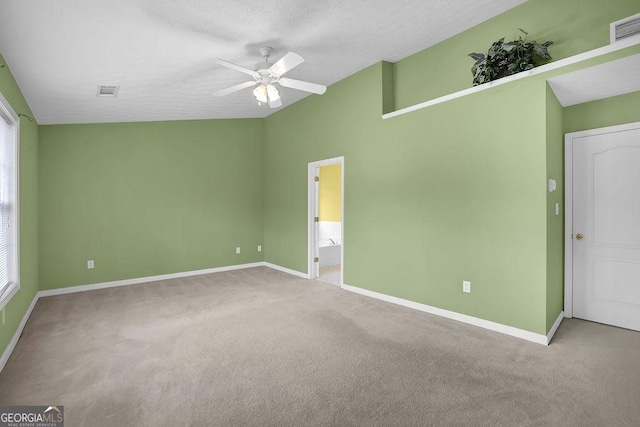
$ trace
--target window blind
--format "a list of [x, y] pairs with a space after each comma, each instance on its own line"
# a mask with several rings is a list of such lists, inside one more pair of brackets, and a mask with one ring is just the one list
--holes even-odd
[[17, 253], [17, 232], [16, 228], [17, 222], [15, 216], [16, 210], [16, 179], [15, 175], [17, 170], [16, 147], [16, 124], [7, 113], [1, 104], [0, 115], [0, 298], [6, 295], [17, 282]]

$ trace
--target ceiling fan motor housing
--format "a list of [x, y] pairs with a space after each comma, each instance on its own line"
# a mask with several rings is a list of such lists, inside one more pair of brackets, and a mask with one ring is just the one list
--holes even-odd
[[255, 81], [262, 84], [267, 85], [278, 82], [279, 76], [275, 75], [267, 69], [257, 69], [254, 75]]

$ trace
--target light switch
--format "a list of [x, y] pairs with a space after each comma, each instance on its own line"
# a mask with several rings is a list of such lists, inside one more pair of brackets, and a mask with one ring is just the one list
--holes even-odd
[[557, 188], [557, 184], [555, 180], [553, 179], [549, 179], [549, 192], [552, 192], [556, 190]]

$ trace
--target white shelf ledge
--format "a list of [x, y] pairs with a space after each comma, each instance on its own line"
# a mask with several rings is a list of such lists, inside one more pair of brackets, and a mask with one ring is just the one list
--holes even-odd
[[635, 36], [630, 38], [599, 48], [566, 58], [523, 72], [484, 84], [449, 94], [382, 115], [382, 119], [388, 119], [446, 102], [459, 98], [477, 93], [521, 79], [537, 75], [571, 65], [640, 44], [640, 36]]

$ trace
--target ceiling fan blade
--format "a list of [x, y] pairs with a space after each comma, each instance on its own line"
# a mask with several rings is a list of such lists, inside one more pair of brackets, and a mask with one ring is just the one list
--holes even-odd
[[245, 82], [214, 93], [214, 96], [224, 96], [235, 92], [255, 85], [259, 82], [253, 81], [248, 81], [250, 82]]
[[282, 86], [304, 91], [313, 93], [321, 95], [325, 93], [327, 88], [325, 86], [313, 83], [298, 80], [287, 78], [280, 78], [278, 82]]
[[281, 98], [276, 98], [278, 99], [272, 100], [270, 97], [269, 99], [269, 107], [272, 108], [277, 108], [283, 105], [282, 104]]
[[219, 64], [232, 69], [242, 72], [251, 76], [255, 78], [255, 77], [257, 73], [254, 71], [249, 69], [218, 58], [217, 61]]
[[298, 54], [294, 52], [289, 52], [269, 68], [269, 72], [270, 71], [280, 76], [284, 74], [290, 70], [304, 62], [304, 58]]

